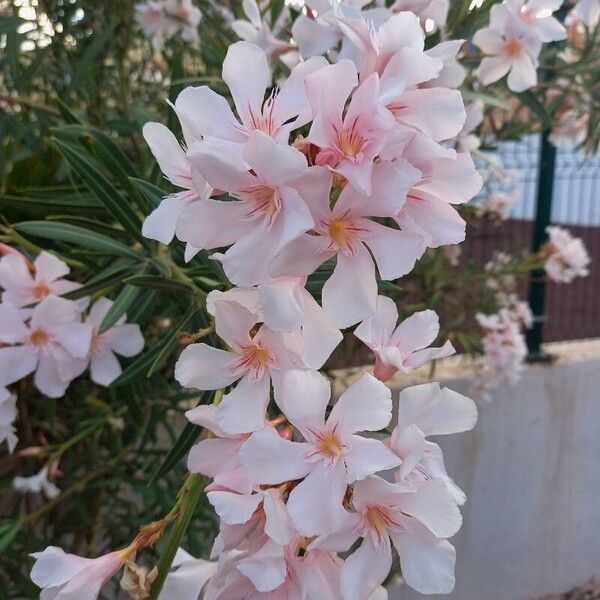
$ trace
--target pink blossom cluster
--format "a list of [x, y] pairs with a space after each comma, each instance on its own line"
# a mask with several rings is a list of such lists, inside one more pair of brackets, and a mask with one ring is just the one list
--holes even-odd
[[491, 8], [489, 26], [476, 32], [472, 41], [485, 55], [476, 72], [477, 77], [484, 86], [499, 80], [508, 74], [507, 85], [514, 92], [522, 92], [536, 85], [538, 60], [542, 44], [565, 39], [566, 31], [564, 27], [552, 14], [562, 6], [562, 0], [506, 0], [506, 2], [496, 4]]
[[[446, 474], [441, 449], [427, 437], [466, 431], [474, 426], [477, 413], [473, 400], [433, 383], [403, 390], [397, 403], [397, 426], [392, 427], [392, 393], [383, 381], [455, 352], [450, 343], [431, 347], [439, 332], [438, 316], [431, 310], [416, 313], [399, 323], [396, 303], [379, 293], [380, 281], [395, 281], [410, 272], [425, 250], [463, 241], [466, 224], [455, 207], [472, 199], [482, 185], [469, 154], [451, 149], [467, 118], [460, 92], [443, 84], [447, 44], [426, 52], [420, 19], [410, 12], [391, 13], [377, 30], [356, 5], [351, 17], [336, 11], [337, 26], [359, 54], [356, 61], [338, 56], [333, 64], [318, 53], [294, 65], [288, 78], [275, 88], [265, 50], [244, 40], [230, 46], [221, 73], [234, 105], [205, 85], [182, 90], [173, 106], [182, 127], [184, 146], [163, 124], [147, 123], [143, 133], [164, 174], [180, 191], [166, 197], [144, 223], [143, 235], [167, 244], [175, 237], [186, 244], [186, 261], [203, 251], [219, 262], [234, 288], [209, 294], [206, 308], [213, 317], [218, 344], [195, 343], [185, 347], [176, 364], [175, 379], [186, 388], [223, 391], [212, 406], [202, 405], [186, 413], [190, 421], [210, 432], [189, 451], [188, 468], [213, 479], [205, 491], [220, 518], [220, 531], [212, 550], [216, 565], [183, 556], [165, 584], [172, 598], [194, 597], [203, 587], [205, 599], [238, 598], [304, 600], [385, 598], [384, 582], [398, 553], [405, 582], [423, 593], [444, 593], [453, 590], [455, 552], [448, 540], [461, 528], [460, 506], [466, 497]], [[88, 563], [50, 549], [37, 556], [34, 581], [44, 588], [58, 587], [57, 600], [82, 583], [89, 568], [96, 592], [120, 567], [104, 556], [92, 564], [111, 566], [97, 571]], [[320, 370], [342, 338], [341, 330], [357, 325], [354, 335], [372, 349], [376, 358], [375, 376], [364, 374], [336, 399]], [[51, 558], [74, 563], [73, 576], [48, 577], [45, 567]], [[319, 303], [306, 287], [317, 272], [324, 283]]]
[[552, 226], [546, 229], [549, 239], [543, 251], [546, 257], [544, 268], [549, 278], [553, 281], [559, 283], [571, 283], [576, 277], [586, 277], [589, 273], [590, 257], [581, 239], [573, 237], [571, 233], [562, 227]]
[[107, 387], [122, 371], [116, 355], [131, 357], [142, 351], [144, 342], [139, 326], [125, 323], [124, 316], [112, 327], [100, 333], [100, 325], [113, 303], [105, 298], [98, 298], [88, 310], [89, 298], [85, 297], [75, 301], [66, 299], [61, 296], [79, 289], [81, 285], [66, 278], [70, 270], [67, 264], [51, 253], [42, 251], [32, 263], [25, 256], [10, 248], [2, 247], [4, 256], [0, 260], [0, 384], [0, 442], [7, 440], [10, 449], [14, 448], [16, 441], [11, 425], [16, 415], [14, 408], [15, 397], [6, 388], [33, 373], [33, 383], [39, 392], [51, 398], [62, 397], [70, 383], [89, 368], [92, 381]]
[[503, 294], [499, 292], [497, 297], [501, 307], [498, 313], [491, 315], [477, 314], [476, 318], [484, 333], [482, 338], [483, 356], [475, 365], [476, 376], [472, 391], [473, 395], [486, 400], [491, 400], [491, 392], [502, 384], [515, 385], [520, 379], [525, 359], [527, 355], [527, 347], [523, 333], [523, 328], [530, 328], [533, 323], [533, 316], [527, 303], [519, 300], [515, 294]]
[[167, 40], [177, 36], [187, 42], [191, 43], [199, 41], [198, 26], [202, 17], [202, 13], [191, 0], [146, 0], [135, 5], [135, 17], [138, 24], [146, 36], [152, 40], [153, 45], [157, 50], [161, 50]]

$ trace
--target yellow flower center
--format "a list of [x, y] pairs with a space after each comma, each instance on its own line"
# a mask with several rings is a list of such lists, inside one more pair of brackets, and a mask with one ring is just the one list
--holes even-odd
[[345, 156], [349, 158], [356, 158], [362, 150], [366, 142], [366, 141], [357, 130], [356, 121], [349, 127], [343, 127], [337, 134], [337, 146], [340, 152]]
[[350, 219], [346, 218], [339, 218], [331, 221], [328, 225], [328, 233], [332, 243], [344, 252], [351, 252], [353, 244], [356, 239], [357, 230]]
[[374, 506], [370, 506], [366, 511], [363, 516], [364, 523], [371, 531], [375, 532], [379, 538], [383, 538], [387, 533], [388, 528], [393, 523], [382, 507], [376, 505]]
[[34, 297], [38, 300], [42, 300], [50, 295], [51, 291], [48, 285], [44, 283], [39, 283], [34, 286], [32, 290]]
[[522, 44], [520, 40], [516, 39], [512, 39], [507, 42], [505, 46], [506, 52], [509, 57], [516, 57], [520, 55], [522, 51]]
[[344, 447], [340, 439], [334, 432], [330, 432], [318, 437], [315, 443], [315, 446], [318, 452], [325, 455], [330, 458], [337, 458], [343, 453]]
[[42, 347], [48, 344], [50, 338], [48, 334], [44, 330], [38, 329], [40, 330], [34, 330], [30, 335], [30, 340], [33, 345], [37, 347]]

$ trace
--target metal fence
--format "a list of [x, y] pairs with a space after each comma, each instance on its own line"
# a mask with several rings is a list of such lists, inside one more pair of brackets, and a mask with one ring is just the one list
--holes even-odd
[[[560, 148], [556, 151], [550, 223], [566, 227], [576, 236], [582, 238], [591, 256], [590, 276], [565, 285], [548, 283], [543, 291], [545, 298], [545, 312], [542, 330], [542, 341], [553, 341], [600, 337], [600, 310], [597, 303], [600, 297], [600, 156], [587, 156], [574, 149]], [[518, 142], [504, 142], [498, 147], [497, 156], [505, 168], [513, 172], [516, 178], [516, 190], [519, 200], [512, 208], [508, 219], [501, 225], [485, 224], [473, 241], [482, 261], [488, 261], [496, 249], [514, 254], [522, 249], [531, 247], [535, 228], [538, 181], [540, 169], [540, 136], [531, 135]]]

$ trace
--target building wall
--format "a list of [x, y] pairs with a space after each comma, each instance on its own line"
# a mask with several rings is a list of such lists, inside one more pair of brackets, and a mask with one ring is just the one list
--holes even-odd
[[[554, 366], [528, 366], [521, 382], [516, 388], [499, 390], [493, 402], [480, 405], [479, 421], [474, 431], [437, 440], [444, 450], [448, 470], [470, 498], [463, 510], [464, 526], [453, 540], [457, 550], [456, 587], [448, 600], [527, 600], [567, 590], [600, 574], [600, 341], [554, 345], [551, 350], [560, 358]], [[457, 376], [455, 368], [443, 383], [465, 394], [468, 388], [468, 378]], [[423, 596], [407, 588], [394, 587], [390, 592], [390, 600], [415, 600]]]

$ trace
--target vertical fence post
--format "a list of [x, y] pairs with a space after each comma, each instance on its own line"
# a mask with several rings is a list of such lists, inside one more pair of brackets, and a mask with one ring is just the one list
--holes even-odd
[[[532, 243], [532, 252], [537, 252], [547, 239], [546, 229], [550, 223], [551, 216], [556, 154], [556, 148], [549, 140], [550, 130], [545, 130], [541, 136], [537, 189], [536, 211]], [[547, 357], [540, 351], [543, 337], [543, 326], [546, 319], [545, 310], [545, 296], [546, 286], [544, 278], [545, 274], [543, 269], [532, 271], [529, 289], [529, 302], [534, 318], [533, 326], [527, 333], [527, 343], [530, 361], [544, 361]]]

